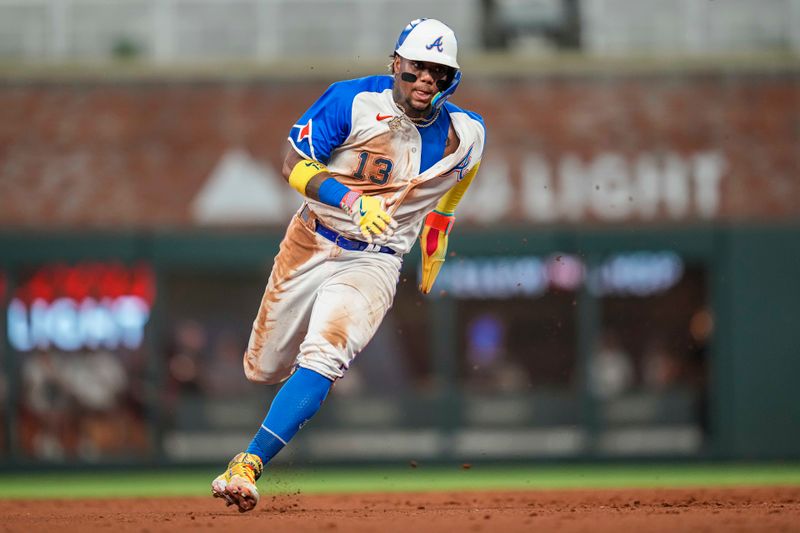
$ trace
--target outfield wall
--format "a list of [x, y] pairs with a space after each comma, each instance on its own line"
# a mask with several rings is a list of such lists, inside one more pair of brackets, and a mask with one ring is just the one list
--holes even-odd
[[[516, 231], [456, 232], [451, 247], [459, 255], [448, 262], [468, 275], [473, 292], [424, 298], [416, 293], [416, 253], [408, 258], [393, 311], [376, 337], [332, 395], [328, 404], [282, 459], [311, 462], [441, 460], [625, 458], [680, 458], [795, 459], [800, 448], [796, 353], [800, 294], [792, 278], [800, 269], [800, 230], [795, 226], [579, 231]], [[247, 384], [241, 371], [241, 351], [279, 235], [225, 234], [2, 237], [5, 300], [23, 301], [34, 290], [64, 291], [62, 271], [108, 265], [129, 270], [129, 281], [148, 271], [153, 277], [149, 290], [131, 289], [151, 303], [138, 343], [130, 318], [116, 322], [121, 333], [113, 340], [77, 317], [87, 300], [76, 300], [72, 316], [53, 304], [6, 314], [4, 433], [4, 464], [17, 466], [42, 457], [54, 462], [219, 461], [246, 442], [276, 388]], [[632, 361], [635, 377], [623, 386], [597, 389], [593, 373], [597, 345], [612, 328]], [[544, 260], [551, 275], [545, 287], [510, 296], [498, 280], [515, 260]], [[578, 257], [589, 271], [625, 260], [634, 274], [617, 271], [615, 282], [599, 293], [591, 278], [573, 279], [574, 269], [551, 270]], [[665, 338], [673, 354], [658, 380], [649, 376], [648, 342]], [[87, 334], [84, 344], [71, 350], [55, 332], [62, 321]], [[702, 343], [690, 335], [705, 312], [712, 317], [713, 329]], [[662, 269], [664, 256], [681, 258], [680, 276], [670, 282]], [[485, 331], [492, 313], [505, 332], [501, 341]], [[115, 290], [112, 281], [87, 290], [101, 302], [100, 292]], [[47, 349], [23, 346], [20, 338], [47, 344]], [[118, 370], [126, 372], [122, 384], [114, 386]], [[512, 287], [533, 278], [516, 277]], [[41, 275], [43, 265], [49, 265], [50, 275]], [[659, 260], [648, 268], [647, 258]]]

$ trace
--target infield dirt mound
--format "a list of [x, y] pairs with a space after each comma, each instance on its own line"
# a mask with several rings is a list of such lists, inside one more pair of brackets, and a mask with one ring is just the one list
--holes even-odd
[[660, 532], [693, 531], [715, 532], [741, 531], [800, 532], [800, 487], [764, 488], [702, 489], [484, 491], [459, 492], [265, 496], [255, 511], [243, 515], [210, 497], [67, 500], [0, 500], [1, 531], [129, 531], [153, 533], [163, 531], [201, 531], [209, 528], [236, 531], [302, 532], [306, 531], [379, 532], [421, 533], [446, 531], [450, 533], [465, 531], [507, 532], [528, 531], [655, 531]]

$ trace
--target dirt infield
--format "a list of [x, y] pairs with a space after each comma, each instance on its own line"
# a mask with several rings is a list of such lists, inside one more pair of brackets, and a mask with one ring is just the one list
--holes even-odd
[[299, 532], [305, 531], [380, 532], [408, 533], [478, 531], [514, 532], [519, 531], [664, 531], [762, 531], [779, 532], [800, 531], [800, 487], [772, 488], [517, 491], [315, 495], [265, 496], [255, 511], [244, 515], [225, 507], [222, 502], [211, 498], [187, 498], [80, 500], [0, 500], [0, 531], [133, 531], [138, 532], [183, 531], [226, 528], [235, 531]]

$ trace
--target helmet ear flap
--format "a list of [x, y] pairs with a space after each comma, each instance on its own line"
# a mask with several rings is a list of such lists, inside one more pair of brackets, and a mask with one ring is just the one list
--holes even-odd
[[454, 69], [453, 77], [449, 85], [444, 90], [440, 90], [434, 97], [432, 101], [432, 106], [436, 109], [440, 109], [448, 99], [455, 91], [461, 80], [462, 76], [461, 71]]
[[448, 67], [448, 71], [447, 75], [445, 79], [439, 80], [436, 83], [437, 88], [441, 93], [448, 89], [453, 82], [457, 70], [451, 67]]

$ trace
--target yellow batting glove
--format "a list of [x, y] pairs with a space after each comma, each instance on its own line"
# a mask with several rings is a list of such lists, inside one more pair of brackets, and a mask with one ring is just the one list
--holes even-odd
[[426, 217], [420, 237], [420, 243], [422, 259], [422, 278], [419, 290], [424, 294], [429, 294], [446, 257], [449, 233], [455, 221], [454, 215], [433, 211]]
[[342, 209], [351, 216], [355, 224], [359, 226], [360, 231], [365, 240], [369, 243], [373, 243], [373, 236], [391, 237], [394, 233], [397, 223], [386, 211], [385, 201], [381, 198], [364, 195], [357, 191], [350, 191], [344, 197], [341, 204]]

